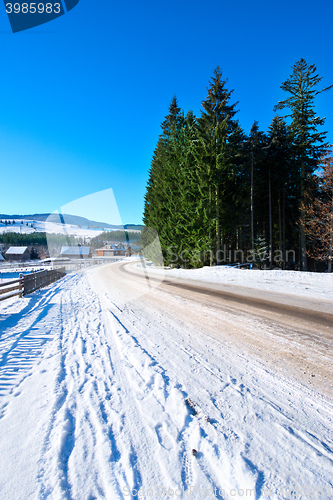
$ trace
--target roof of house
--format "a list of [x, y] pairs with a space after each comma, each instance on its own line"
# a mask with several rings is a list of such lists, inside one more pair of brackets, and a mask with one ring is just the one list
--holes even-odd
[[5, 260], [1, 254], [0, 255], [0, 261], [1, 261]]
[[67, 247], [62, 247], [61, 251], [61, 255], [89, 255], [90, 251], [90, 247], [82, 246], [65, 246]]
[[24, 246], [19, 247], [15, 246], [12, 246], [7, 250], [6, 255], [8, 254], [23, 255], [28, 248], [27, 246], [23, 247]]
[[123, 246], [119, 245], [107, 245], [103, 247], [102, 247], [96, 250], [102, 251], [100, 250], [107, 251], [117, 251], [121, 250], [125, 251], [125, 248]]

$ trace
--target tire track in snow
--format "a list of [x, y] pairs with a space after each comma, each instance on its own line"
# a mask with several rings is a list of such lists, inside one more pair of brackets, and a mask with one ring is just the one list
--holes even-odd
[[[131, 303], [132, 312], [121, 305], [121, 322], [170, 378], [177, 381], [189, 397], [203, 406], [210, 420], [208, 428], [202, 423], [203, 438], [199, 443], [198, 450], [205, 449], [205, 453], [197, 456], [207, 460], [211, 483], [216, 476], [217, 482], [227, 491], [236, 486], [254, 488], [257, 498], [266, 486], [272, 489], [272, 498], [278, 498], [274, 493], [275, 488], [294, 483], [297, 478], [311, 484], [316, 484], [316, 477], [322, 477], [321, 464], [325, 467], [324, 477], [328, 477], [327, 465], [317, 460], [309, 460], [304, 468], [301, 458], [303, 450], [300, 445], [290, 448], [288, 439], [284, 439], [282, 430], [277, 431], [275, 426], [293, 420], [300, 429], [306, 427], [310, 412], [314, 415], [315, 408], [309, 410], [304, 402], [304, 388], [273, 373], [245, 353], [237, 351], [232, 344], [211, 335], [210, 330], [206, 331], [200, 322], [197, 330], [192, 320], [187, 323], [185, 318], [191, 315], [198, 307], [197, 303], [186, 300], [186, 311], [175, 297], [156, 289], [153, 295]], [[313, 434], [326, 436], [323, 440], [329, 447], [331, 422], [322, 415]], [[114, 280], [113, 287], [120, 283], [118, 270], [109, 277]], [[322, 399], [318, 404], [318, 412], [329, 406]], [[313, 395], [305, 391], [305, 396], [315, 407]], [[267, 327], [253, 321], [253, 328], [260, 327], [263, 332]], [[209, 320], [211, 311], [202, 307], [203, 314]], [[223, 467], [219, 468], [214, 467], [215, 459], [222, 461]], [[113, 294], [117, 304], [121, 302], [122, 295]], [[223, 328], [223, 316], [220, 323], [213, 321], [217, 328]], [[242, 333], [244, 324], [240, 322], [238, 326]], [[182, 453], [177, 460], [181, 467]], [[113, 297], [111, 287], [108, 292]], [[252, 468], [244, 457], [252, 463]], [[313, 425], [317, 418], [312, 418]], [[106, 284], [101, 280], [100, 285]]]
[[[326, 414], [329, 408], [307, 395], [304, 402], [293, 385], [273, 377], [239, 353], [234, 353], [227, 344], [220, 343], [178, 318], [176, 305], [168, 295], [168, 315], [151, 306], [151, 302], [138, 301], [129, 308], [118, 306], [117, 290], [111, 291], [108, 300], [98, 292], [93, 292], [84, 274], [72, 277], [59, 288], [59, 297], [54, 296], [59, 314], [53, 333], [52, 349], [45, 350], [44, 363], [50, 362], [47, 395], [50, 400], [34, 437], [44, 436], [44, 444], [39, 458], [39, 500], [124, 500], [124, 488], [157, 486], [184, 487], [185, 499], [191, 485], [209, 489], [254, 488], [256, 498], [262, 498], [265, 486], [272, 486], [271, 500], [281, 499], [273, 489], [284, 484], [292, 484], [294, 477], [306, 484], [327, 483], [332, 468], [330, 430], [332, 422]], [[197, 413], [191, 413], [185, 399], [192, 399]], [[193, 493], [194, 500], [202, 498], [198, 493]], [[192, 448], [198, 450], [196, 457], [191, 454]], [[44, 328], [42, 319], [35, 326]], [[46, 317], [54, 320], [50, 309]], [[229, 498], [221, 492], [220, 500]], [[32, 314], [38, 314], [41, 310], [37, 307]], [[22, 392], [30, 385], [24, 384]]]
[[[201, 484], [205, 484], [207, 489], [213, 487], [218, 491], [221, 487], [220, 472], [213, 462], [220, 463], [213, 444], [209, 445], [210, 440], [199, 424], [197, 419], [189, 413], [185, 403], [186, 394], [178, 382], [176, 386], [180, 396], [180, 401], [186, 414], [184, 422], [177, 432], [173, 439], [173, 446], [165, 446], [160, 435], [161, 424], [154, 424], [152, 420], [151, 427], [155, 431], [159, 445], [166, 450], [174, 449], [178, 450], [175, 458], [179, 463], [180, 476], [173, 478], [175, 482], [181, 485], [184, 491], [189, 491], [200, 477]], [[165, 402], [161, 400], [151, 380], [158, 375], [162, 377], [163, 385], [169, 388], [170, 380], [166, 373], [152, 356], [141, 346], [136, 337], [133, 325], [126, 326], [123, 318], [119, 320], [118, 315], [123, 312], [120, 308], [115, 312], [111, 311], [120, 326], [118, 333], [118, 341], [121, 348], [122, 355], [125, 359], [123, 365], [127, 369], [133, 385], [138, 389], [136, 398], [139, 406], [143, 405], [145, 399], [149, 398], [149, 408], [146, 414], [149, 421], [149, 414], [154, 414], [152, 398], [161, 405], [160, 410], [164, 412], [164, 421], [169, 429], [175, 427], [172, 414], [168, 413]], [[196, 467], [197, 473], [192, 470], [192, 462], [197, 460], [191, 454], [192, 447], [191, 442], [193, 441], [192, 434], [201, 434], [206, 442], [206, 457], [201, 452], [201, 468]], [[164, 393], [168, 393], [168, 389], [164, 389]], [[143, 415], [146, 410], [141, 408]], [[211, 370], [207, 370], [213, 374]]]
[[[158, 485], [163, 483], [163, 473], [161, 470], [160, 463], [155, 463], [155, 469], [153, 472], [149, 467], [149, 472], [153, 476], [147, 478], [145, 465], [155, 445], [147, 428], [147, 425], [137, 402], [137, 396], [133, 391], [129, 371], [133, 365], [125, 362], [123, 346], [120, 341], [118, 335], [119, 328], [126, 332], [125, 328], [118, 319], [116, 314], [109, 309], [109, 304], [104, 305], [104, 311], [103, 318], [106, 328], [109, 332], [109, 344], [114, 362], [115, 376], [117, 380], [121, 381], [121, 389], [122, 399], [127, 407], [125, 415], [124, 424], [129, 442], [129, 446], [130, 452], [128, 457], [129, 463], [132, 469], [132, 480], [129, 484], [130, 490], [138, 490], [144, 485], [153, 484]], [[118, 324], [117, 327], [114, 322], [116, 320]]]
[[133, 440], [126, 425], [127, 414], [122, 411], [126, 406], [122, 392], [123, 377], [118, 377], [114, 359], [115, 348], [110, 341], [110, 332], [101, 320], [101, 307], [98, 297], [87, 287], [87, 297], [77, 297], [70, 291], [63, 297], [62, 310], [62, 331], [59, 337], [59, 371], [54, 392], [55, 404], [40, 463], [40, 498], [78, 500], [82, 498], [109, 499], [123, 498], [124, 487], [130, 488], [133, 483], [139, 487], [141, 475], [137, 455], [137, 447], [133, 446]]
[[[186, 447], [185, 431], [188, 432], [188, 412], [185, 405], [185, 395], [178, 383], [172, 383], [164, 371], [138, 342], [133, 332], [128, 329], [118, 316], [120, 310], [115, 312], [111, 311], [114, 319], [120, 326], [117, 337], [118, 347], [118, 353], [121, 349], [123, 360], [123, 366], [128, 372], [127, 377], [136, 389], [134, 397], [142, 416], [151, 424], [148, 429], [163, 450], [169, 452], [176, 451], [173, 456], [179, 460], [180, 476], [171, 478], [165, 475], [164, 483], [160, 482], [154, 484], [172, 484], [177, 485], [182, 484], [185, 492], [193, 483], [193, 477]], [[173, 422], [173, 415], [168, 412], [166, 402], [171, 390], [176, 391], [178, 396], [178, 403], [182, 404], [185, 418], [180, 426]], [[162, 470], [167, 471], [167, 460], [164, 453], [158, 453], [159, 464]], [[163, 412], [163, 422], [155, 423], [154, 414], [160, 416]], [[145, 482], [140, 483], [142, 487], [148, 487], [153, 483], [148, 477]], [[180, 411], [178, 406], [172, 410]], [[135, 489], [140, 488], [138, 483]]]
[[[189, 475], [193, 479], [193, 473], [189, 474], [189, 457], [193, 458], [191, 454], [192, 445], [191, 433], [195, 434], [197, 427], [203, 439], [199, 439], [199, 444], [194, 446], [194, 448], [205, 449], [205, 453], [199, 453], [200, 460], [193, 461], [198, 463], [210, 487], [216, 488], [216, 492], [217, 498], [223, 497], [218, 493], [219, 489], [223, 489], [224, 481], [221, 482], [221, 472], [222, 468], [219, 450], [214, 444], [215, 438], [214, 433], [208, 432], [210, 427], [213, 426], [216, 432], [220, 435], [224, 436], [226, 443], [220, 442], [220, 447], [222, 443], [228, 448], [228, 452], [231, 456], [224, 455], [224, 463], [227, 459], [231, 464], [227, 475], [231, 477], [237, 476], [232, 464], [238, 461], [242, 451], [244, 451], [243, 444], [239, 437], [228, 424], [221, 412], [219, 420], [225, 423], [222, 424], [206, 416], [198, 406], [194, 405], [196, 409], [194, 412], [195, 417], [189, 416], [185, 427], [179, 439], [182, 443], [182, 453], [183, 463], [181, 475], [183, 484], [184, 491], [189, 490], [189, 485], [194, 484], [188, 479]], [[174, 354], [179, 350], [185, 354], [199, 366], [204, 372], [209, 373], [217, 383], [223, 383], [223, 391], [232, 384], [232, 389], [241, 396], [248, 391], [241, 383], [239, 387], [235, 385], [237, 381], [233, 379], [226, 383], [220, 372], [215, 370], [209, 366], [207, 360], [203, 360], [201, 355], [191, 348], [187, 348], [170, 338], [167, 340], [177, 346], [177, 350], [173, 350]], [[227, 443], [233, 442], [233, 448], [238, 440], [238, 455], [231, 451], [231, 447]], [[233, 486], [230, 480], [226, 480], [227, 488], [231, 489]], [[244, 404], [238, 402], [234, 406], [244, 408]], [[215, 404], [216, 409], [220, 412], [220, 407]], [[244, 471], [243, 476], [249, 476]], [[188, 429], [193, 428], [192, 432]], [[205, 378], [202, 373], [200, 375]], [[198, 426], [195, 422], [199, 422]], [[201, 475], [202, 482], [204, 480]]]
[[[66, 354], [64, 345], [65, 341], [65, 322], [68, 315], [65, 298], [69, 296], [68, 291], [65, 296], [61, 297], [60, 308], [60, 328], [58, 342], [58, 350], [59, 363], [58, 373], [55, 379], [55, 387], [54, 392], [55, 398], [52, 411], [44, 441], [39, 467], [40, 471], [38, 476], [39, 488], [38, 494], [40, 499], [57, 498], [64, 498], [64, 500], [72, 500], [71, 489], [68, 476], [68, 463], [75, 444], [74, 440], [75, 422], [74, 414], [67, 405], [68, 391], [66, 380], [67, 375], [66, 366]], [[56, 435], [60, 425], [62, 430]], [[53, 445], [56, 438], [57, 446]]]
[[[78, 343], [80, 326], [77, 325], [77, 317], [83, 304], [77, 304], [72, 297], [71, 287], [62, 294], [60, 321], [60, 328], [57, 351], [58, 363], [58, 372], [55, 377], [54, 398], [52, 413], [49, 420], [49, 424], [40, 461], [39, 487], [39, 499], [56, 498], [69, 500], [73, 499], [72, 490], [70, 460], [76, 444], [77, 411], [77, 400], [75, 394], [76, 387], [73, 383], [75, 368], [75, 360], [71, 359], [72, 346]], [[74, 277], [75, 285], [79, 278]]]

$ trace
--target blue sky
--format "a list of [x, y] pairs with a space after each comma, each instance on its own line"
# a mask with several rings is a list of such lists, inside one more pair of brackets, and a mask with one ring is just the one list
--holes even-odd
[[[152, 1], [148, 0], [80, 0], [79, 4], [69, 13], [49, 23], [24, 32], [12, 34], [4, 7], [0, 5], [1, 74], [0, 125], [0, 155], [1, 167], [0, 214], [51, 212], [74, 200], [109, 188], [113, 189], [123, 223], [141, 223], [143, 200], [151, 158], [160, 130], [160, 124], [167, 112], [172, 96], [176, 93], [181, 107], [199, 114], [201, 101], [206, 98], [206, 88], [216, 66], [220, 65], [238, 104], [238, 119], [247, 133], [255, 119], [262, 130], [266, 130], [274, 115], [272, 106], [285, 97], [279, 85], [290, 76], [292, 65], [302, 57], [309, 63], [316, 63], [324, 87], [333, 83], [332, 44], [331, 30], [333, 14], [333, 2], [326, 0], [314, 3], [308, 0], [279, 1], [211, 0]], [[326, 126], [329, 141], [333, 143], [333, 90], [318, 97], [316, 108], [317, 115], [327, 117]], [[101, 214], [105, 222], [112, 222], [112, 214]]]

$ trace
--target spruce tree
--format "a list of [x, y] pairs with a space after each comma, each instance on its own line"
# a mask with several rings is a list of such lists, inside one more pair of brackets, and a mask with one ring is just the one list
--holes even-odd
[[197, 163], [195, 153], [197, 149], [198, 139], [198, 127], [196, 118], [191, 110], [186, 115], [181, 132], [181, 145], [182, 145], [178, 159], [178, 204], [177, 221], [175, 221], [175, 231], [181, 258], [179, 265], [186, 267], [200, 267], [203, 262], [203, 256], [209, 249], [209, 241], [206, 229], [207, 224], [206, 215], [206, 206], [205, 199], [202, 195], [202, 190], [200, 172], [200, 167]]
[[144, 217], [143, 219], [146, 226], [156, 230], [160, 240], [163, 253], [166, 263], [168, 263], [167, 254], [167, 249], [174, 244], [174, 237], [173, 226], [176, 215], [177, 189], [177, 151], [180, 146], [179, 141], [180, 133], [183, 123], [183, 114], [178, 105], [176, 96], [174, 96], [169, 107], [169, 113], [165, 118], [161, 125], [162, 132], [153, 155], [145, 199]]
[[[274, 110], [280, 110], [286, 108], [290, 109], [291, 123], [290, 128], [293, 135], [293, 139], [298, 167], [298, 177], [300, 193], [300, 207], [302, 207], [304, 200], [304, 192], [307, 179], [310, 177], [317, 166], [319, 160], [326, 151], [329, 145], [325, 142], [326, 136], [326, 132], [318, 132], [318, 127], [324, 124], [325, 119], [316, 116], [314, 109], [314, 100], [317, 95], [325, 91], [330, 89], [333, 85], [318, 91], [317, 86], [322, 79], [316, 72], [316, 67], [314, 64], [310, 65], [303, 59], [301, 59], [293, 65], [293, 70], [291, 75], [281, 86], [282, 90], [288, 93], [289, 97], [276, 105]], [[304, 210], [300, 208], [300, 232], [301, 270], [307, 271], [306, 250], [305, 225], [305, 217]]]
[[199, 139], [197, 153], [197, 160], [200, 166], [200, 183], [201, 195], [205, 201], [207, 218], [206, 231], [210, 238], [210, 265], [212, 265], [214, 250], [218, 263], [221, 247], [221, 202], [227, 186], [227, 181], [231, 174], [234, 142], [234, 137], [239, 138], [239, 125], [233, 118], [237, 111], [236, 107], [238, 103], [231, 104], [230, 100], [233, 90], [229, 91], [226, 87], [227, 80], [222, 80], [222, 72], [218, 65], [207, 89], [207, 98], [202, 103], [203, 110], [199, 119]]
[[254, 243], [254, 247], [253, 251], [255, 259], [256, 264], [258, 265], [259, 269], [261, 269], [263, 263], [265, 265], [269, 258], [269, 253], [268, 248], [265, 237], [261, 235], [260, 235], [255, 239]]

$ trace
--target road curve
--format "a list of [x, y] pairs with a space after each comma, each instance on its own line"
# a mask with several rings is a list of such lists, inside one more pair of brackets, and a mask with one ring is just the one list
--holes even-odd
[[[203, 300], [207, 297], [213, 297], [220, 300], [221, 303], [227, 302], [265, 311], [268, 313], [275, 313], [305, 322], [329, 328], [333, 335], [333, 301], [319, 301], [307, 298], [299, 297], [291, 297], [280, 293], [255, 290], [250, 288], [225, 284], [207, 283], [194, 280], [186, 280], [179, 278], [164, 278], [160, 286], [164, 288], [169, 287], [189, 291], [203, 296]], [[123, 263], [119, 265], [119, 271], [140, 277], [142, 280], [161, 281], [157, 272], [154, 277], [154, 272], [140, 271], [130, 263]]]
[[141, 301], [147, 308], [159, 310], [167, 317], [171, 316], [181, 322], [215, 338], [224, 343], [253, 356], [271, 370], [278, 371], [283, 376], [312, 388], [333, 399], [333, 326], [332, 301], [322, 301], [226, 284], [206, 283], [194, 280], [186, 280], [178, 278], [166, 278], [164, 274], [148, 267], [138, 267], [138, 262], [119, 262], [108, 266], [104, 266], [98, 271], [104, 280], [105, 289], [112, 287], [122, 291], [122, 300], [130, 302]]

